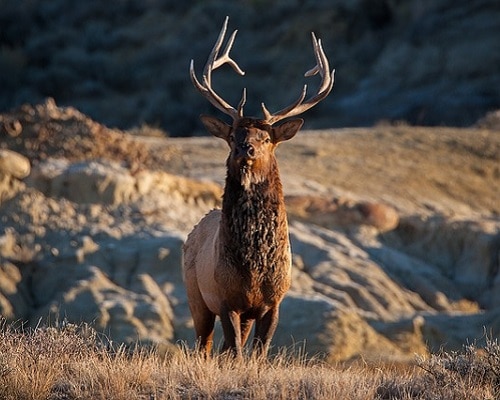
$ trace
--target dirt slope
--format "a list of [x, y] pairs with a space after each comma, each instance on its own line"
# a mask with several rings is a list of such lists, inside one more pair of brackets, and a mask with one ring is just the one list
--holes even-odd
[[[286, 193], [290, 195], [309, 193], [343, 196], [383, 201], [394, 206], [404, 213], [443, 213], [447, 215], [500, 214], [500, 131], [484, 129], [444, 128], [381, 125], [373, 128], [351, 128], [317, 131], [303, 131], [290, 142], [282, 144], [278, 151], [278, 157]], [[203, 179], [212, 179], [222, 184], [225, 176], [224, 166], [227, 149], [223, 140], [209, 137], [196, 138], [170, 138], [165, 141], [149, 139], [158, 152], [166, 143], [173, 149], [170, 159], [165, 161], [165, 168], [171, 172]]]

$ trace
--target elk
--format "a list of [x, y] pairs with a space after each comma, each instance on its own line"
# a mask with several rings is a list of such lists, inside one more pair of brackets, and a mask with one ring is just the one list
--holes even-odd
[[220, 57], [219, 53], [227, 30], [227, 17], [205, 65], [201, 83], [196, 76], [192, 59], [190, 66], [190, 77], [195, 88], [215, 107], [232, 118], [231, 126], [216, 117], [201, 115], [201, 121], [210, 134], [226, 141], [229, 146], [229, 155], [226, 162], [227, 172], [221, 209], [214, 209], [204, 216], [188, 236], [183, 247], [183, 276], [187, 292], [189, 306], [192, 316], [199, 350], [207, 355], [211, 352], [216, 315], [220, 317], [224, 338], [222, 351], [229, 351], [240, 356], [255, 321], [253, 348], [258, 354], [267, 354], [271, 340], [277, 326], [280, 304], [291, 284], [291, 253], [282, 185], [275, 155], [275, 150], [279, 143], [291, 139], [303, 125], [303, 120], [298, 118], [274, 125], [279, 121], [301, 114], [323, 100], [330, 92], [333, 86], [335, 71], [329, 72], [329, 63], [319, 40], [312, 34], [316, 66], [305, 73], [306, 78], [319, 73], [322, 79], [317, 93], [306, 100], [306, 85], [297, 101], [272, 115], [262, 102], [261, 106], [264, 118], [243, 117], [243, 107], [246, 101], [246, 88], [236, 109], [215, 92], [212, 87], [212, 71], [227, 63], [240, 75], [245, 74], [229, 54], [237, 31], [231, 35]]

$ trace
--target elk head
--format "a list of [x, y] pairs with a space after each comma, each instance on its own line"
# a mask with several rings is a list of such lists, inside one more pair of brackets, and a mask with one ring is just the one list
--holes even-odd
[[219, 52], [223, 44], [228, 22], [228, 17], [226, 17], [222, 29], [205, 65], [201, 82], [197, 79], [194, 69], [194, 60], [190, 65], [190, 76], [194, 86], [211, 104], [232, 118], [233, 122], [230, 126], [218, 118], [202, 115], [201, 120], [205, 127], [212, 135], [224, 139], [230, 147], [230, 153], [228, 161], [228, 172], [233, 171], [240, 174], [243, 179], [250, 179], [249, 173], [252, 181], [258, 180], [268, 173], [267, 169], [274, 163], [274, 150], [280, 142], [290, 139], [299, 131], [303, 123], [302, 119], [292, 119], [278, 125], [273, 125], [284, 119], [299, 115], [316, 105], [330, 93], [334, 82], [334, 70], [330, 73], [328, 60], [325, 55], [320, 41], [312, 32], [312, 42], [317, 65], [305, 73], [306, 78], [319, 73], [322, 79], [317, 93], [306, 100], [307, 85], [305, 85], [299, 97], [295, 102], [281, 110], [271, 114], [262, 102], [263, 119], [244, 117], [243, 108], [246, 102], [246, 88], [244, 90], [240, 101], [236, 109], [228, 103], [213, 90], [211, 77], [212, 71], [225, 64], [229, 64], [240, 76], [245, 74], [229, 54], [236, 36], [237, 30], [232, 33], [221, 56]]

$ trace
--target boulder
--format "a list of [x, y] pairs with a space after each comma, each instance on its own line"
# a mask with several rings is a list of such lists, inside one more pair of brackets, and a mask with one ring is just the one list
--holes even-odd
[[287, 196], [286, 200], [288, 213], [293, 218], [314, 223], [332, 229], [347, 229], [364, 225], [372, 226], [376, 228], [381, 232], [386, 232], [394, 229], [398, 226], [399, 220], [399, 214], [395, 208], [385, 204], [374, 202], [355, 201], [344, 198], [328, 198], [323, 196], [307, 195], [295, 195], [293, 196]]
[[26, 283], [23, 279], [22, 268], [16, 265], [14, 260], [21, 261], [19, 255], [21, 249], [17, 242], [16, 238], [11, 229], [7, 229], [3, 232], [0, 231], [0, 315], [10, 321], [18, 319], [24, 320], [29, 317], [32, 305]]
[[7, 261], [2, 261], [0, 256], [0, 315], [9, 321], [24, 320], [29, 317], [31, 309], [30, 299], [23, 281], [20, 269], [15, 265]]
[[14, 197], [16, 193], [24, 187], [24, 185], [20, 180], [24, 179], [30, 174], [31, 166], [29, 160], [19, 153], [5, 149], [0, 149], [0, 204], [4, 201]]
[[104, 161], [90, 161], [71, 163], [63, 159], [50, 159], [45, 162], [39, 164], [33, 173], [30, 184], [50, 196], [61, 196], [78, 203], [88, 203], [119, 204], [129, 202], [136, 192], [136, 180], [132, 177], [127, 169], [114, 162]]
[[22, 155], [16, 152], [10, 150], [4, 149], [0, 149], [0, 176], [4, 175], [12, 176], [18, 179], [23, 179], [27, 177], [30, 173], [31, 167], [29, 159]]

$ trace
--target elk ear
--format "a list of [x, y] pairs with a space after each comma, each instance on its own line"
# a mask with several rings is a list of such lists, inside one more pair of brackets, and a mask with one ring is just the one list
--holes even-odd
[[200, 118], [207, 131], [214, 136], [221, 138], [228, 141], [230, 133], [231, 133], [232, 127], [221, 120], [215, 117], [205, 115], [201, 115]]
[[289, 120], [277, 126], [272, 128], [272, 132], [274, 144], [278, 144], [280, 142], [288, 140], [294, 137], [303, 125], [304, 121], [303, 119], [298, 118], [296, 119]]

